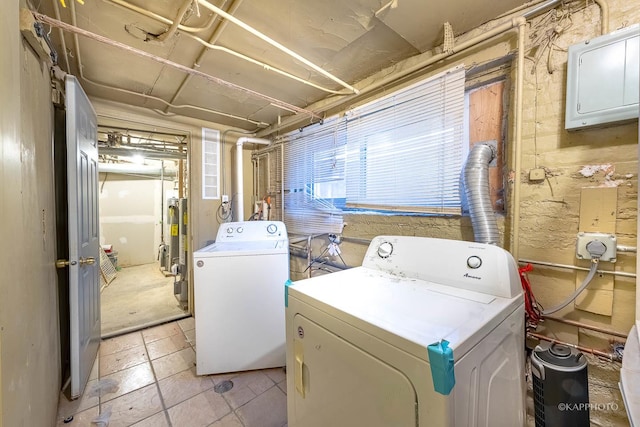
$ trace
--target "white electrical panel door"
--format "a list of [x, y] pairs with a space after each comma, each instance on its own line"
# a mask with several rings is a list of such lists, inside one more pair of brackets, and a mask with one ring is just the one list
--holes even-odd
[[569, 47], [567, 78], [567, 98], [565, 124], [565, 129], [572, 130], [594, 126], [602, 126], [638, 118], [640, 71], [639, 51], [640, 25], [637, 24]]

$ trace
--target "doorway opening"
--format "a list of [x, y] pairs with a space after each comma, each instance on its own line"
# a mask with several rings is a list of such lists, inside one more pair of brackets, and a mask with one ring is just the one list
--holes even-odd
[[99, 179], [99, 211], [101, 254], [101, 307], [102, 339], [189, 316], [188, 301], [188, 228], [188, 156], [189, 134], [154, 128], [146, 129], [142, 126], [129, 127], [111, 123], [98, 125]]

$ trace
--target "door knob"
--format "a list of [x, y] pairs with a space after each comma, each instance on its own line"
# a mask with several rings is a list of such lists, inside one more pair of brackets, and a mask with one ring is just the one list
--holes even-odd
[[70, 263], [68, 260], [60, 259], [55, 262], [56, 268], [63, 268], [69, 265]]

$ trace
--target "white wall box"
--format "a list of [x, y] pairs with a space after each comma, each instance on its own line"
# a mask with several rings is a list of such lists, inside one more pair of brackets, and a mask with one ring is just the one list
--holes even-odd
[[568, 56], [565, 129], [572, 130], [595, 126], [602, 126], [638, 118], [640, 81], [639, 63], [640, 43], [640, 23], [610, 33], [569, 47]]

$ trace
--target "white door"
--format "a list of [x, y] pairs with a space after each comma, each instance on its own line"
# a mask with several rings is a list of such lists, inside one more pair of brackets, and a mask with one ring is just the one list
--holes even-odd
[[66, 80], [66, 106], [67, 162], [69, 257], [70, 350], [70, 398], [76, 398], [81, 395], [87, 382], [96, 357], [100, 341], [100, 307], [98, 193], [98, 167], [97, 122], [96, 113], [75, 77], [67, 75]]

